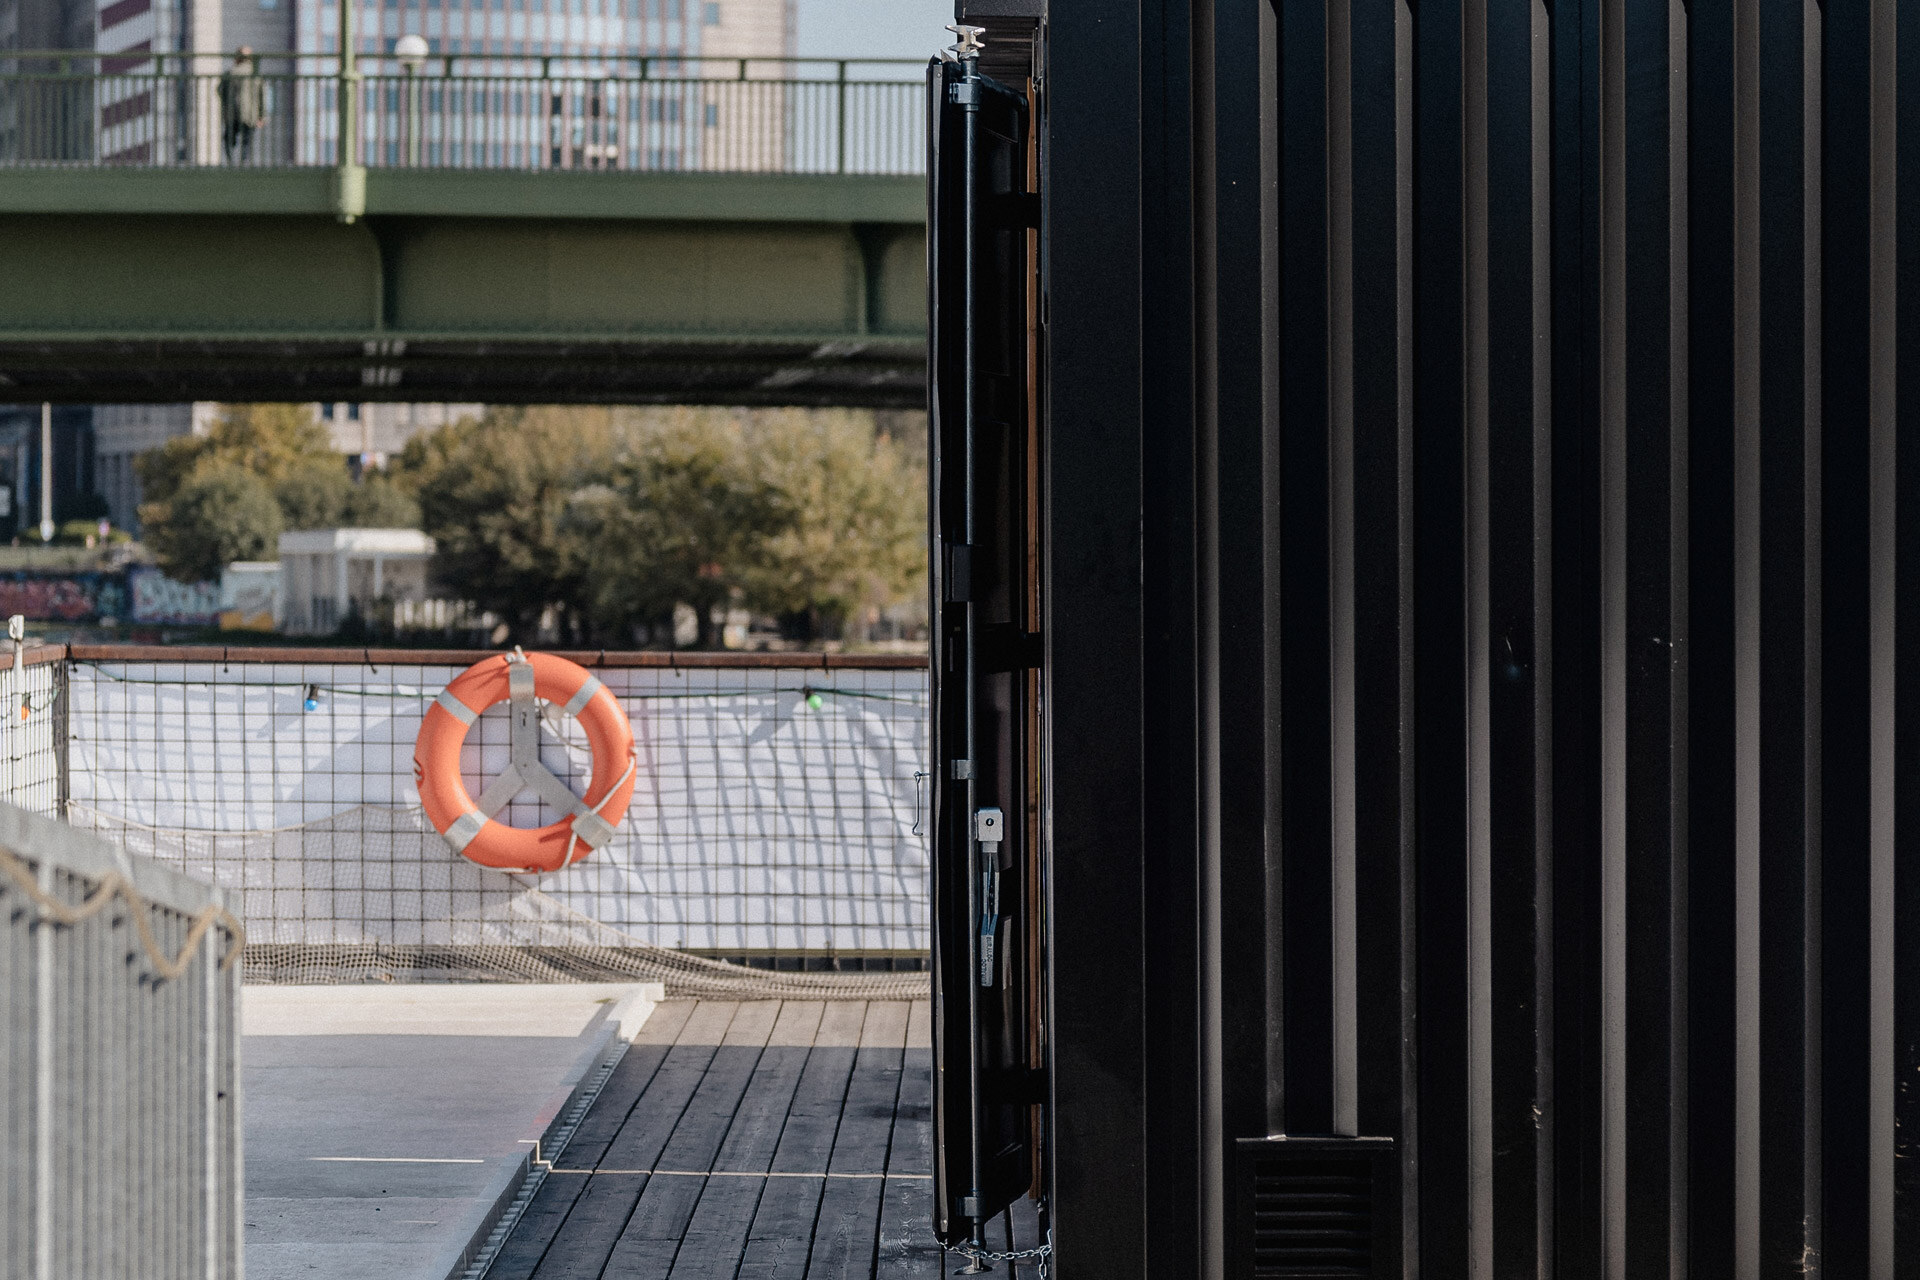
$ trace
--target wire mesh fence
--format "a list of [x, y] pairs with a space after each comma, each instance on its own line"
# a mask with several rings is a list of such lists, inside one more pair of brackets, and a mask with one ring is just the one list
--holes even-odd
[[[626, 710], [635, 732], [638, 787], [612, 842], [572, 867], [545, 874], [495, 872], [454, 854], [421, 812], [411, 756], [422, 716], [439, 691], [478, 654], [409, 654], [404, 651], [198, 651], [74, 646], [62, 660], [0, 672], [0, 755], [0, 798], [97, 831], [134, 852], [218, 885], [247, 928], [249, 979], [298, 981], [427, 976], [537, 980], [634, 974], [664, 978], [681, 990], [740, 990], [741, 965], [777, 972], [791, 990], [817, 990], [812, 972], [859, 973], [877, 989], [916, 984], [928, 941], [927, 850], [923, 833], [926, 673], [917, 659], [847, 660], [801, 666], [611, 654], [582, 656]], [[463, 781], [474, 796], [509, 763], [506, 704], [477, 719], [461, 753]], [[543, 703], [541, 761], [581, 792], [592, 760], [575, 721]], [[515, 827], [541, 826], [562, 816], [527, 791], [498, 816]]]

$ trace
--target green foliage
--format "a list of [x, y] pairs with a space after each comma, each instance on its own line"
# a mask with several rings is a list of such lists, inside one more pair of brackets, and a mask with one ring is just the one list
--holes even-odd
[[232, 463], [274, 485], [294, 469], [334, 458], [328, 434], [307, 406], [288, 404], [238, 404], [225, 406], [207, 434], [178, 437], [140, 456], [134, 464], [147, 502], [141, 511], [144, 524], [148, 506], [161, 512], [201, 465], [217, 460]]
[[[285, 404], [227, 405], [206, 435], [179, 437], [138, 457], [135, 464], [146, 499], [139, 510], [146, 540], [171, 576], [188, 582], [217, 577], [225, 561], [208, 561], [214, 547], [265, 542], [241, 558], [276, 558], [278, 531], [338, 527], [418, 527], [418, 504], [388, 478], [376, 474], [357, 484], [323, 428], [306, 406]], [[199, 501], [188, 503], [187, 496], [209, 492], [203, 483], [213, 477], [232, 490], [234, 472], [254, 478], [274, 509], [273, 520], [266, 520], [248, 487], [249, 532], [241, 532], [240, 517]]]
[[228, 561], [274, 559], [282, 526], [282, 513], [267, 482], [250, 470], [223, 458], [203, 460], [168, 500], [168, 518], [149, 529], [148, 542], [174, 577], [190, 582], [217, 578]]
[[274, 486], [273, 491], [284, 517], [285, 527], [290, 530], [322, 529], [339, 527], [354, 486], [343, 459], [335, 455], [329, 457], [304, 460], [289, 468]]
[[423, 529], [436, 539], [438, 576], [468, 599], [505, 620], [513, 637], [529, 637], [547, 608], [558, 608], [574, 631], [586, 624], [582, 605], [589, 591], [590, 529], [575, 510], [579, 496], [610, 475], [613, 459], [609, 414], [604, 409], [579, 409], [494, 407], [479, 419], [456, 423], [410, 441], [395, 465], [396, 480], [418, 500]]
[[763, 486], [779, 494], [785, 520], [765, 541], [743, 579], [748, 602], [763, 612], [802, 618], [809, 637], [837, 637], [856, 616], [878, 617], [878, 610], [912, 593], [924, 579], [926, 564], [926, 479], [924, 469], [887, 435], [876, 434], [867, 415], [850, 412], [786, 410], [757, 415], [752, 450], [754, 470]]
[[421, 510], [416, 499], [385, 474], [375, 472], [364, 476], [360, 483], [350, 488], [341, 513], [342, 526], [364, 528], [419, 528], [421, 521]]
[[637, 622], [656, 635], [669, 631], [676, 604], [691, 606], [700, 625], [700, 647], [717, 647], [719, 632], [713, 612], [741, 596], [770, 538], [793, 521], [784, 496], [755, 472], [746, 432], [733, 416], [713, 411], [681, 410], [650, 416], [629, 431], [607, 485], [578, 495], [575, 505], [576, 526], [596, 550], [586, 604], [595, 620], [619, 634]]

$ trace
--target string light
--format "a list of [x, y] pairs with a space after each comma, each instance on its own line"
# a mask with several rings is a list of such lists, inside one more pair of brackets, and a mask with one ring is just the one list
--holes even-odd
[[320, 709], [319, 688], [317, 684], [308, 684], [303, 709], [307, 712], [314, 712]]

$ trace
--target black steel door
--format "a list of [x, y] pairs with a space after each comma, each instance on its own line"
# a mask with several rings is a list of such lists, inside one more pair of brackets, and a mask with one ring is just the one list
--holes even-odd
[[929, 229], [931, 313], [931, 437], [934, 964], [938, 1231], [943, 1242], [984, 1244], [983, 1224], [1034, 1183], [1033, 1108], [1038, 1101], [1034, 1027], [1037, 931], [1029, 905], [1035, 896], [1033, 613], [1028, 306], [1030, 267], [1026, 99], [964, 61], [937, 61], [930, 67]]

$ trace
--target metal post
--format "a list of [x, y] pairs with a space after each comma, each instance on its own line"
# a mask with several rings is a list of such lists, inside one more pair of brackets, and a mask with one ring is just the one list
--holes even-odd
[[357, 0], [339, 0], [339, 63], [337, 85], [337, 144], [335, 198], [336, 216], [344, 223], [354, 223], [365, 211], [365, 170], [359, 160], [358, 118], [359, 76], [357, 71], [353, 16]]
[[[54, 1280], [54, 1136], [54, 967], [52, 949], [55, 927], [49, 920], [40, 919], [31, 928], [35, 975], [34, 1064], [33, 1232], [35, 1280]], [[53, 864], [42, 854], [36, 871], [40, 891], [51, 896], [55, 892]], [[40, 910], [29, 903], [28, 911]]]
[[40, 461], [40, 532], [43, 543], [50, 542], [54, 532], [52, 513], [52, 463], [53, 453], [50, 403], [43, 402], [41, 420]]
[[410, 62], [406, 65], [407, 111], [407, 162], [410, 168], [420, 167], [420, 153], [419, 136], [420, 126], [419, 95], [420, 89], [416, 76], [416, 66]]
[[[969, 1163], [971, 1184], [964, 1214], [972, 1221], [971, 1242], [976, 1251], [986, 1251], [984, 1193], [981, 1015], [979, 922], [983, 908], [980, 880], [981, 854], [974, 817], [978, 812], [978, 612], [973, 591], [969, 590], [964, 605], [964, 742], [968, 765], [965, 783], [965, 803], [968, 966], [963, 988], [968, 992], [969, 1072]], [[976, 325], [976, 279], [978, 176], [977, 172], [979, 80], [977, 57], [963, 35], [960, 62], [968, 95], [964, 100], [963, 151], [964, 190], [962, 323], [963, 537], [970, 554], [977, 541], [975, 525]], [[976, 1256], [967, 1270], [975, 1274], [987, 1269]]]
[[836, 172], [843, 174], [847, 171], [846, 164], [847, 138], [847, 62], [841, 59], [837, 64], [837, 107], [836, 111], [837, 127]]
[[[71, 782], [69, 745], [71, 721], [69, 708], [71, 663], [63, 660], [52, 665], [55, 684], [52, 708], [56, 778], [55, 815], [63, 821], [68, 820], [71, 795]], [[25, 668], [23, 648], [16, 641], [15, 656], [16, 687], [25, 689]]]

